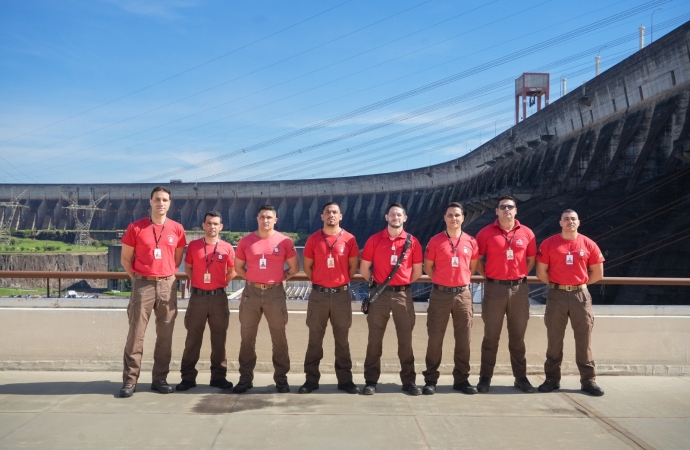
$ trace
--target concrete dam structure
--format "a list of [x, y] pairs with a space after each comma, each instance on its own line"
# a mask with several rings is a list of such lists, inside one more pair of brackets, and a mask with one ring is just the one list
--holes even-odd
[[[369, 235], [385, 227], [383, 216], [388, 203], [399, 202], [407, 208], [409, 219], [405, 227], [424, 243], [434, 234], [442, 230], [442, 208], [448, 201], [460, 201], [467, 209], [465, 228], [471, 235], [494, 220], [497, 198], [508, 193], [520, 199], [518, 218], [533, 229], [539, 241], [559, 231], [558, 220], [562, 209], [575, 208], [582, 221], [580, 232], [596, 240], [606, 255], [605, 271], [607, 276], [652, 277], [685, 277], [690, 271], [690, 210], [690, 23], [685, 24], [468, 154], [439, 165], [400, 172], [344, 178], [266, 182], [178, 183], [167, 185], [174, 194], [169, 216], [189, 229], [200, 226], [205, 212], [212, 209], [222, 212], [226, 231], [254, 231], [257, 208], [264, 203], [277, 206], [280, 231], [309, 232], [321, 227], [320, 214], [323, 203], [332, 200], [340, 203], [344, 218], [342, 225], [356, 236], [361, 246]], [[5, 185], [0, 185], [0, 202], [6, 201], [26, 189], [12, 226], [21, 229], [75, 229], [75, 220], [64, 207], [70, 205], [62, 195], [79, 199], [79, 204], [87, 205], [91, 198], [105, 197], [90, 226], [94, 230], [117, 230], [148, 213], [151, 184], [56, 185]], [[651, 304], [655, 303], [690, 304], [687, 288], [663, 287], [608, 286], [591, 290], [599, 303]]]

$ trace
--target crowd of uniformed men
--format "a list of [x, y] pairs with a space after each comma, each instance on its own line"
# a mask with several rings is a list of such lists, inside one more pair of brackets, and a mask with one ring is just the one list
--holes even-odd
[[[361, 254], [354, 236], [340, 227], [342, 216], [338, 203], [328, 202], [322, 210], [323, 227], [307, 238], [302, 267], [312, 283], [306, 319], [309, 335], [304, 364], [305, 381], [298, 391], [305, 394], [319, 389], [319, 364], [323, 356], [323, 340], [329, 319], [335, 340], [335, 371], [339, 390], [354, 394], [374, 395], [381, 372], [382, 343], [388, 321], [392, 315], [397, 335], [402, 389], [412, 395], [435, 394], [446, 328], [452, 316], [455, 342], [452, 388], [466, 394], [489, 392], [504, 318], [507, 322], [509, 351], [515, 387], [528, 394], [536, 391], [527, 378], [524, 338], [529, 318], [527, 274], [536, 266], [536, 276], [549, 286], [544, 319], [548, 334], [544, 382], [537, 389], [544, 393], [560, 388], [564, 333], [570, 317], [575, 339], [576, 357], [582, 390], [597, 397], [605, 393], [597, 384], [590, 340], [593, 326], [592, 300], [586, 286], [603, 278], [603, 255], [595, 242], [577, 232], [580, 221], [575, 210], [564, 210], [560, 218], [561, 232], [548, 238], [537, 248], [534, 232], [518, 221], [516, 199], [506, 195], [497, 202], [496, 221], [482, 229], [475, 238], [463, 232], [464, 208], [454, 201], [442, 211], [446, 229], [431, 238], [423, 252], [420, 242], [405, 231], [406, 212], [402, 204], [390, 204], [385, 215], [387, 227], [367, 240]], [[221, 240], [222, 216], [215, 210], [207, 213], [202, 224], [205, 236], [189, 243], [184, 262], [192, 289], [184, 323], [187, 333], [181, 365], [181, 382], [174, 388], [182, 392], [195, 387], [203, 333], [208, 322], [211, 342], [211, 386], [243, 393], [253, 387], [256, 336], [262, 315], [267, 319], [272, 344], [275, 388], [280, 394], [291, 391], [286, 378], [290, 367], [286, 327], [288, 320], [284, 282], [300, 270], [293, 242], [275, 229], [278, 214], [273, 206], [263, 205], [257, 213], [258, 230], [239, 240], [236, 252], [230, 244]], [[182, 226], [167, 217], [172, 193], [162, 186], [151, 191], [151, 215], [130, 224], [123, 237], [122, 265], [132, 279], [132, 291], [128, 309], [129, 330], [124, 348], [122, 397], [131, 397], [136, 390], [141, 366], [144, 336], [151, 313], [155, 312], [156, 336], [151, 389], [165, 394], [175, 391], [166, 381], [171, 358], [172, 336], [177, 310], [176, 272], [182, 261], [186, 239]], [[357, 271], [371, 282], [371, 294], [381, 293], [368, 307], [368, 341], [364, 367], [364, 386], [362, 391], [353, 381], [348, 335], [352, 320], [349, 282]], [[427, 314], [428, 343], [425, 360], [424, 387], [417, 386], [412, 341], [415, 313], [410, 285], [425, 272], [433, 282]], [[230, 313], [225, 288], [236, 273], [246, 280], [239, 307], [241, 335], [238, 384], [228, 381], [225, 345]], [[482, 310], [484, 328], [478, 384], [470, 384], [470, 343], [473, 311], [469, 277], [476, 272], [485, 277]]]

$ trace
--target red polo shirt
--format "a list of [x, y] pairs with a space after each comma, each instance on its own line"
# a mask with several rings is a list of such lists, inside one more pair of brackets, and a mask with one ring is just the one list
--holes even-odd
[[[255, 283], [264, 284], [272, 284], [281, 282], [285, 280], [284, 269], [286, 260], [296, 256], [296, 251], [292, 240], [286, 236], [276, 231], [272, 236], [262, 239], [254, 232], [242, 238], [238, 243], [237, 247], [236, 258], [246, 262], [246, 270], [247, 280]], [[263, 257], [266, 261], [265, 269], [260, 268], [260, 261]]]
[[[349, 269], [349, 258], [358, 256], [359, 250], [354, 236], [345, 230], [332, 236], [327, 235], [321, 230], [319, 230], [308, 237], [304, 250], [304, 256], [313, 260], [312, 273], [311, 282], [324, 287], [333, 288], [345, 285], [350, 282]], [[327, 263], [330, 256], [334, 258], [334, 267], [329, 268]]]
[[[226, 281], [226, 274], [232, 266], [234, 268], [234, 257], [235, 253], [232, 245], [224, 241], [219, 240], [217, 245], [209, 243], [205, 245], [205, 239], [201, 238], [191, 242], [188, 247], [185, 258], [184, 263], [192, 267], [192, 272], [191, 285], [199, 289], [208, 290], [213, 290], [226, 287], [228, 283]], [[211, 283], [204, 283], [204, 276], [207, 270], [211, 277]], [[204, 244], [206, 248], [206, 252], [204, 252]]]
[[[397, 237], [391, 238], [386, 228], [384, 230], [371, 236], [367, 241], [362, 252], [362, 260], [373, 263], [373, 278], [376, 283], [382, 284], [387, 278], [395, 266], [391, 262], [391, 257], [394, 253], [399, 259], [408, 234], [405, 230]], [[388, 285], [396, 286], [411, 284], [412, 268], [413, 264], [419, 264], [423, 262], [423, 258], [421, 246], [418, 240], [414, 236], [411, 239], [411, 246], [407, 251], [405, 257], [400, 266], [396, 274]]]
[[[566, 240], [559, 233], [543, 240], [536, 258], [538, 262], [548, 265], [548, 273], [549, 281], [563, 285], [574, 285], [587, 284], [589, 277], [587, 267], [600, 263], [605, 260], [597, 244], [590, 239], [580, 234], [573, 240]], [[568, 254], [572, 256], [573, 264], [567, 264]]]
[[[470, 282], [471, 273], [469, 267], [470, 261], [478, 259], [478, 246], [476, 240], [470, 235], [463, 232], [459, 238], [449, 238], [445, 231], [432, 237], [427, 245], [424, 259], [434, 263], [432, 282], [447, 287], [467, 286]], [[458, 257], [458, 266], [453, 268], [452, 261], [452, 257]], [[455, 246], [456, 250], [452, 250]]]
[[[514, 228], [508, 232], [500, 228], [498, 219], [492, 224], [485, 226], [476, 236], [479, 252], [479, 257], [486, 255], [485, 275], [490, 278], [502, 280], [517, 280], [528, 275], [526, 257], [536, 256], [537, 250], [535, 236], [531, 229], [521, 224], [516, 219]], [[513, 251], [513, 260], [507, 260], [507, 251], [510, 247]]]
[[[166, 277], [174, 274], [177, 270], [175, 263], [175, 249], [186, 246], [186, 239], [183, 227], [178, 223], [168, 218], [163, 225], [153, 224], [148, 216], [130, 224], [121, 240], [123, 244], [134, 248], [134, 259], [132, 265], [132, 271], [143, 276], [156, 277]], [[154, 259], [154, 251], [156, 247], [156, 240], [158, 240], [158, 247], [161, 251], [161, 259]]]

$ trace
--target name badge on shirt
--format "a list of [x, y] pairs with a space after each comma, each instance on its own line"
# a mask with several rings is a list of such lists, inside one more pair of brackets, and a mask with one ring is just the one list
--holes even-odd
[[267, 262], [265, 258], [261, 258], [259, 261], [259, 269], [266, 269], [267, 265]]
[[327, 268], [334, 268], [335, 266], [335, 262], [333, 257], [331, 256], [330, 255], [327, 259]]
[[394, 254], [395, 255], [391, 255], [390, 262], [391, 265], [396, 265], [398, 260], [398, 256]]
[[459, 267], [459, 258], [456, 256], [455, 256], [451, 258], [451, 266], [455, 268], [455, 267]]
[[205, 284], [209, 284], [211, 281], [211, 274], [207, 272], [207, 273], [204, 274], [204, 282]]
[[567, 256], [566, 254], [566, 264], [569, 265], [573, 265], [574, 261], [573, 255], [572, 254], [568, 254]]
[[162, 259], [162, 252], [160, 248], [155, 248], [154, 251], [154, 259], [158, 260]]
[[507, 260], [514, 260], [514, 253], [512, 249], [508, 249], [506, 252], [506, 256]]

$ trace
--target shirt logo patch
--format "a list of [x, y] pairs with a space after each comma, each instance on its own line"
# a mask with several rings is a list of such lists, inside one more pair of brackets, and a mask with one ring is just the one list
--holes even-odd
[[223, 255], [221, 254], [219, 254], [218, 257], [219, 260], [222, 260], [223, 259]]
[[523, 244], [523, 242], [519, 237], [516, 241], [516, 245], [520, 245], [521, 247]]
[[274, 247], [274, 253], [278, 253], [279, 252], [279, 248], [278, 247]]
[[467, 247], [463, 247], [463, 251], [466, 255], [468, 253], [468, 249]]
[[339, 251], [341, 255], [343, 255], [345, 250], [345, 248], [342, 244], [339, 248]]
[[582, 249], [580, 249], [579, 253], [580, 257], [584, 257], [585, 255], [585, 251]]
[[172, 235], [168, 235], [167, 238], [168, 244], [170, 245], [174, 245], [174, 236]]

